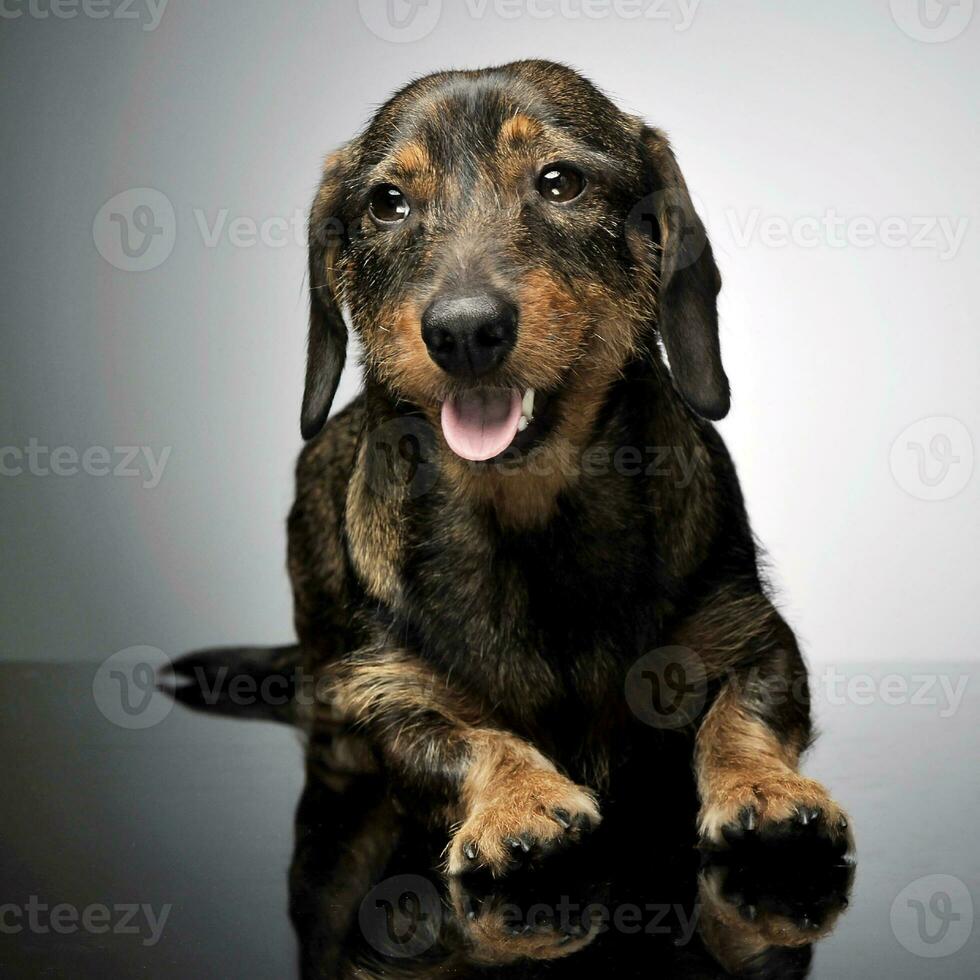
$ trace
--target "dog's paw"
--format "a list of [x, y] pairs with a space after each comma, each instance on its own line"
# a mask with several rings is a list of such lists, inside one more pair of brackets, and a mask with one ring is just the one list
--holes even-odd
[[448, 871], [454, 875], [485, 868], [497, 877], [516, 865], [531, 862], [575, 841], [599, 824], [601, 817], [596, 803], [590, 792], [556, 772], [548, 770], [524, 770], [518, 779], [505, 781], [490, 788], [486, 797], [476, 800], [449, 844]]
[[564, 957], [577, 952], [592, 942], [602, 930], [602, 919], [593, 906], [568, 903], [567, 911], [558, 900], [554, 904], [500, 892], [482, 893], [471, 891], [467, 884], [475, 879], [457, 876], [450, 879], [449, 893], [460, 928], [466, 937], [471, 958], [482, 965], [503, 965], [522, 960], [548, 960]]
[[808, 840], [827, 842], [841, 852], [850, 852], [854, 847], [849, 818], [820, 783], [789, 770], [779, 773], [763, 774], [750, 782], [736, 781], [720, 781], [720, 786], [708, 793], [703, 801], [699, 817], [699, 834], [706, 845], [721, 848], [754, 841], [763, 844], [793, 843]]
[[732, 865], [708, 863], [700, 873], [698, 887], [701, 912], [698, 929], [711, 955], [732, 974], [740, 976], [749, 964], [753, 966], [752, 976], [770, 976], [799, 975], [787, 968], [796, 960], [794, 953], [829, 935], [846, 909], [854, 875], [854, 866], [845, 861], [810, 860], [812, 854], [806, 849], [775, 861]]

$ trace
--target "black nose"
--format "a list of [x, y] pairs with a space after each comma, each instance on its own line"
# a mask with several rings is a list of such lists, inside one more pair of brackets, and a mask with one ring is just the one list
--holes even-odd
[[422, 337], [434, 362], [448, 373], [463, 377], [475, 377], [485, 374], [502, 362], [514, 345], [516, 337], [517, 317], [516, 309], [502, 298], [490, 293], [482, 293], [474, 295], [454, 295], [437, 297], [422, 314]]

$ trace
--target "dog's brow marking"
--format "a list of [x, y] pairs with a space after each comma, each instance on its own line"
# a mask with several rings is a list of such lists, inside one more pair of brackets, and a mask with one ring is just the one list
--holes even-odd
[[499, 138], [501, 143], [524, 141], [528, 141], [542, 134], [542, 126], [538, 121], [522, 113], [518, 113], [504, 121], [500, 129]]
[[376, 166], [369, 176], [368, 182], [387, 181], [401, 185], [408, 185], [409, 189], [424, 199], [431, 199], [437, 194], [440, 184], [438, 173], [425, 147], [416, 141], [409, 141], [396, 148], [389, 157]]
[[401, 146], [393, 155], [392, 162], [398, 168], [406, 173], [419, 173], [431, 169], [431, 161], [425, 147], [416, 142], [410, 142]]

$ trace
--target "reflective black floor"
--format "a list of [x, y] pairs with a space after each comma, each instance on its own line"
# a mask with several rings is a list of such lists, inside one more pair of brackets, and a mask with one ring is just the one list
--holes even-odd
[[651, 759], [649, 777], [621, 790], [594, 838], [539, 871], [496, 882], [477, 879], [448, 885], [437, 870], [442, 839], [429, 839], [413, 814], [400, 813], [377, 777], [340, 776], [307, 759], [297, 731], [269, 721], [190, 709], [151, 689], [152, 673], [102, 666], [0, 666], [2, 745], [0, 780], [0, 977], [352, 977], [561, 976], [974, 978], [980, 975], [980, 936], [974, 926], [974, 906], [980, 899], [980, 679], [974, 666], [857, 668], [818, 674], [814, 687], [822, 736], [806, 770], [829, 784], [855, 820], [858, 854], [854, 867], [806, 846], [706, 862], [693, 846], [686, 796], [667, 760]]

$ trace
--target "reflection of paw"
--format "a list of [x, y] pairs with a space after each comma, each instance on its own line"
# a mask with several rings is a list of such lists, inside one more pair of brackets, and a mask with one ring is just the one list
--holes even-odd
[[699, 817], [699, 831], [705, 844], [722, 847], [753, 840], [763, 843], [785, 843], [808, 840], [823, 840], [842, 852], [853, 850], [853, 843], [848, 818], [820, 783], [787, 769], [776, 773], [764, 773], [749, 782], [718, 780], [718, 789], [707, 793]]
[[532, 861], [575, 841], [598, 824], [601, 819], [596, 803], [589, 791], [551, 770], [525, 768], [515, 778], [501, 780], [490, 787], [487, 796], [476, 801], [452, 839], [449, 850], [448, 871], [454, 875], [484, 867], [496, 876], [502, 874], [515, 865]]
[[776, 964], [793, 950], [799, 950], [828, 935], [847, 906], [854, 870], [850, 863], [824, 860], [812, 853], [770, 864], [729, 866], [724, 864], [711, 864], [700, 873], [698, 885], [702, 914], [700, 925], [702, 937], [714, 957], [729, 971], [738, 972], [750, 961]]
[[503, 965], [520, 959], [547, 960], [566, 956], [581, 950], [595, 939], [602, 927], [600, 916], [591, 917], [555, 906], [551, 908], [538, 901], [523, 908], [519, 902], [497, 893], [481, 898], [468, 891], [461, 877], [450, 879], [450, 896], [460, 925], [467, 939], [473, 961], [488, 965]]

